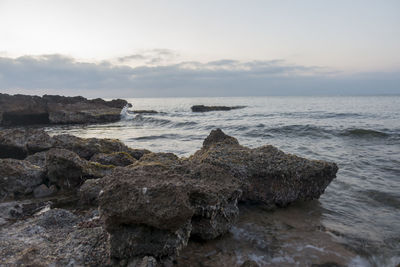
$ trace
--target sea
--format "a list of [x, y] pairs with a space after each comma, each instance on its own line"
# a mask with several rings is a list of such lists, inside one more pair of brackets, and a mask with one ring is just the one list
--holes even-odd
[[[121, 121], [110, 124], [54, 126], [45, 128], [52, 135], [66, 133], [82, 137], [117, 138], [133, 148], [145, 148], [155, 152], [171, 152], [185, 158], [202, 147], [202, 143], [212, 129], [221, 128], [226, 134], [236, 137], [242, 145], [254, 148], [266, 144], [271, 144], [288, 153], [292, 153], [306, 158], [337, 162], [339, 169], [337, 176], [318, 200], [296, 203], [286, 208], [266, 211], [262, 207], [240, 205], [240, 218], [236, 225], [223, 237], [207, 242], [192, 239], [178, 257], [178, 266], [238, 266], [247, 260], [254, 260], [261, 266], [399, 266], [400, 262], [400, 96], [340, 96], [336, 97], [232, 97], [194, 98], [133, 98], [125, 99], [134, 106], [123, 109]], [[241, 109], [197, 113], [191, 112], [191, 105], [246, 106]], [[135, 114], [134, 110], [157, 110], [158, 114]]]

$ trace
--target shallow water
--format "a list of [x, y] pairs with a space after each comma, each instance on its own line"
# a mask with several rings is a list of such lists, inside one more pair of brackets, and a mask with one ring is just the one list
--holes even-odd
[[[340, 167], [337, 177], [329, 186], [319, 200], [272, 212], [264, 211], [255, 207], [242, 209], [240, 222], [227, 236], [207, 244], [199, 245], [195, 241], [181, 254], [188, 259], [218, 263], [219, 261], [235, 265], [252, 258], [263, 265], [279, 266], [308, 265], [315, 263], [334, 262], [351, 266], [396, 266], [400, 261], [400, 96], [390, 97], [262, 97], [240, 98], [181, 98], [127, 99], [135, 108], [124, 112], [122, 121], [110, 124], [81, 126], [59, 126], [46, 128], [52, 134], [68, 133], [83, 137], [117, 138], [134, 148], [145, 148], [157, 152], [172, 152], [182, 156], [188, 156], [200, 148], [203, 140], [213, 128], [221, 128], [224, 132], [237, 138], [241, 144], [252, 147], [268, 144], [274, 145], [286, 152], [297, 154], [308, 158], [335, 161]], [[202, 113], [191, 113], [190, 106], [199, 104], [210, 105], [248, 106], [243, 109]], [[153, 109], [162, 113], [147, 115], [132, 114], [133, 109]]]

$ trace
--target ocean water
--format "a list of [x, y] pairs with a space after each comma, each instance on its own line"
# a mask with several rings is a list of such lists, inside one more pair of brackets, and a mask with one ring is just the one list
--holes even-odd
[[[259, 208], [242, 206], [240, 220], [230, 233], [219, 239], [205, 243], [193, 240], [182, 252], [179, 261], [181, 265], [204, 266], [232, 266], [239, 265], [249, 258], [264, 266], [307, 266], [332, 262], [348, 266], [397, 266], [400, 262], [400, 96], [388, 97], [379, 96], [374, 97], [272, 97], [198, 98], [139, 98], [127, 99], [134, 107], [123, 111], [121, 122], [83, 126], [59, 126], [45, 128], [51, 134], [68, 133], [83, 137], [118, 138], [133, 148], [146, 148], [155, 152], [171, 152], [181, 156], [188, 156], [200, 148], [204, 139], [212, 129], [220, 128], [226, 133], [237, 138], [242, 145], [256, 147], [265, 144], [271, 144], [286, 152], [314, 159], [333, 161], [340, 167], [337, 176], [319, 200], [294, 204], [288, 208], [268, 211]], [[242, 109], [201, 113], [191, 113], [190, 106], [199, 104], [209, 105], [246, 106]], [[147, 109], [158, 110], [158, 114], [133, 114], [134, 109]]]

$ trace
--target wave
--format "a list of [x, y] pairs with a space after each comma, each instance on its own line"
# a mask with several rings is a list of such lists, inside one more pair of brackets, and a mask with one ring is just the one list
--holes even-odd
[[135, 141], [142, 140], [140, 141], [147, 140], [166, 139], [176, 139], [182, 136], [178, 135], [179, 134], [163, 134], [161, 135], [155, 135], [143, 136], [131, 138], [128, 140], [137, 140]]

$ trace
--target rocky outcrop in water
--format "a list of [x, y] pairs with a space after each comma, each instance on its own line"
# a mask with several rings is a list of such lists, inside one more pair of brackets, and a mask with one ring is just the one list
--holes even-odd
[[239, 180], [243, 191], [242, 201], [261, 203], [270, 207], [278, 206], [283, 207], [295, 201], [316, 199], [322, 194], [331, 181], [335, 178], [338, 168], [335, 163], [314, 160], [310, 160], [293, 155], [285, 153], [270, 145], [252, 149], [240, 145], [235, 138], [225, 135], [220, 129], [212, 131], [208, 137], [204, 141], [202, 149], [197, 152], [189, 159], [196, 164], [207, 163], [222, 168]]
[[199, 105], [195, 105], [191, 107], [192, 112], [202, 112], [219, 111], [227, 111], [235, 109], [241, 109], [246, 107], [244, 106], [211, 106]]
[[171, 153], [153, 153], [146, 150], [129, 148], [118, 140], [90, 138], [86, 139], [68, 135], [49, 136], [43, 130], [13, 129], [0, 132], [0, 147], [7, 148], [0, 156], [0, 206], [3, 210], [0, 214], [0, 257], [6, 264], [19, 264], [34, 263], [39, 257], [45, 264], [66, 265], [105, 265], [154, 266], [155, 262], [172, 263], [187, 244], [191, 236], [201, 240], [214, 239], [228, 232], [239, 217], [238, 201], [262, 204], [270, 208], [285, 206], [293, 202], [318, 198], [336, 174], [337, 167], [334, 163], [310, 160], [285, 153], [271, 146], [265, 146], [253, 149], [241, 146], [235, 138], [228, 136], [218, 129], [211, 132], [204, 142], [202, 148], [189, 158], [180, 158]]
[[76, 124], [95, 123], [112, 122], [120, 120], [120, 115], [122, 108], [128, 104], [125, 100], [119, 99], [108, 101], [97, 99], [89, 100], [81, 96], [73, 97], [69, 97], [54, 95], [45, 95], [42, 97], [37, 96], [0, 94], [0, 125], [4, 126], [9, 125], [53, 124]]

